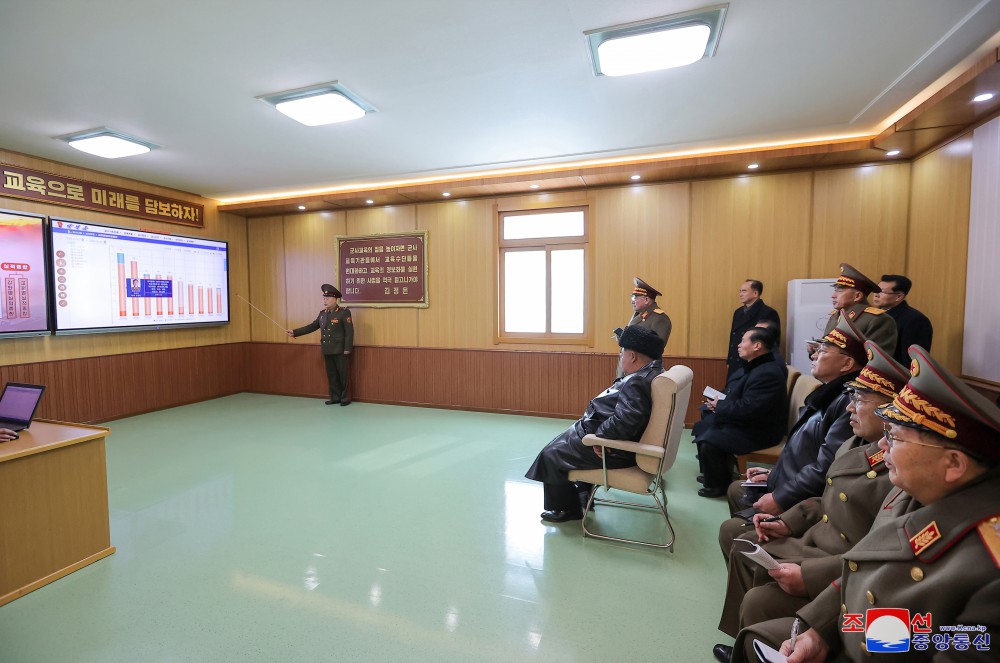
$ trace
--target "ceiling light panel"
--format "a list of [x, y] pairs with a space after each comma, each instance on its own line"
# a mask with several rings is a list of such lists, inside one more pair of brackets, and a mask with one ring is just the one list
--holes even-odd
[[318, 126], [357, 119], [376, 111], [374, 107], [347, 89], [337, 81], [256, 97], [274, 106], [279, 112], [307, 126]]
[[595, 75], [621, 76], [683, 66], [713, 55], [716, 49], [728, 4], [722, 4], [694, 11], [586, 32], [590, 49]]
[[78, 150], [101, 157], [111, 159], [137, 155], [147, 153], [159, 146], [148, 142], [104, 127], [56, 137]]

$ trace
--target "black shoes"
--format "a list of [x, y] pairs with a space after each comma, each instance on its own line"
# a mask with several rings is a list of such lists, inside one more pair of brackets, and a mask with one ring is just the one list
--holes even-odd
[[726, 495], [727, 489], [725, 488], [712, 488], [707, 486], [698, 490], [698, 495], [703, 497], [712, 498], [721, 497]]
[[705, 480], [704, 474], [700, 474], [696, 477], [696, 481], [699, 483], [704, 484]]
[[713, 654], [719, 663], [729, 663], [733, 651], [733, 647], [720, 644], [718, 644], [713, 647]]
[[340, 402], [340, 405], [343, 406], [347, 406], [351, 404], [351, 401], [347, 401], [345, 402]]
[[551, 510], [547, 511], [543, 511], [540, 515], [541, 519], [550, 522], [565, 522], [575, 520], [581, 520], [583, 516], [582, 512], [559, 511], [555, 510]]
[[332, 400], [328, 400], [323, 404], [327, 405], [331, 405], [335, 404], [336, 401]]

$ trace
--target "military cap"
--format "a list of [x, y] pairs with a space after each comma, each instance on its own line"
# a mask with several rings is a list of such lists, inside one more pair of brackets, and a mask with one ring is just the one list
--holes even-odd
[[991, 460], [1000, 460], [1000, 409], [944, 368], [924, 348], [913, 344], [908, 351], [911, 359], [910, 378], [893, 402], [876, 408], [876, 414], [887, 422], [936, 433], [944, 437], [953, 445], [967, 451], [974, 456]]
[[909, 371], [890, 356], [877, 344], [868, 339], [864, 345], [867, 354], [868, 362], [855, 380], [847, 382], [845, 386], [851, 389], [877, 393], [893, 398], [898, 394], [910, 377]]
[[840, 275], [832, 287], [844, 287], [857, 289], [863, 293], [866, 297], [873, 292], [879, 289], [879, 285], [847, 263], [840, 263]]
[[634, 286], [633, 295], [644, 296], [654, 299], [661, 294], [660, 292], [638, 277], [633, 277]]
[[341, 298], [342, 296], [340, 291], [334, 286], [330, 284], [323, 284], [321, 287], [322, 292], [324, 297], [330, 297]]
[[641, 354], [654, 359], [662, 357], [665, 346], [665, 341], [651, 329], [633, 325], [625, 328], [619, 336], [618, 343], [621, 348], [635, 351]]
[[850, 320], [841, 312], [837, 326], [822, 338], [813, 341], [822, 344], [831, 344], [843, 350], [849, 356], [853, 358], [860, 365], [864, 365], [868, 358], [865, 348], [866, 336], [858, 330]]

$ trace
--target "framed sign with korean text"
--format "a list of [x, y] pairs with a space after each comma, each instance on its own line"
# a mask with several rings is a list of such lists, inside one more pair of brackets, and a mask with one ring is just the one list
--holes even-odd
[[46, 203], [174, 224], [203, 228], [205, 223], [204, 214], [204, 205], [144, 192], [137, 191], [60, 176], [20, 167], [0, 164], [0, 195]]
[[337, 237], [337, 261], [340, 287], [345, 305], [367, 307], [410, 307], [425, 308], [429, 306], [427, 288], [427, 231], [416, 232]]

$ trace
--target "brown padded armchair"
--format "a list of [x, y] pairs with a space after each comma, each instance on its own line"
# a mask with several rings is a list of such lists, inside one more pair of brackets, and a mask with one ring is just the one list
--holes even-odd
[[[595, 484], [586, 507], [582, 524], [584, 536], [665, 548], [673, 552], [674, 532], [668, 516], [664, 476], [674, 463], [683, 431], [684, 420], [690, 398], [693, 373], [688, 366], [676, 365], [656, 376], [651, 384], [652, 410], [648, 424], [639, 442], [606, 439], [588, 435], [582, 440], [585, 444], [636, 452], [637, 466], [619, 469], [572, 470], [568, 479]], [[596, 504], [630, 506], [660, 511], [668, 532], [666, 543], [660, 543], [615, 537], [594, 532], [588, 528], [587, 519], [593, 512], [591, 507]], [[650, 496], [654, 499], [655, 505], [611, 499], [609, 489]]]

